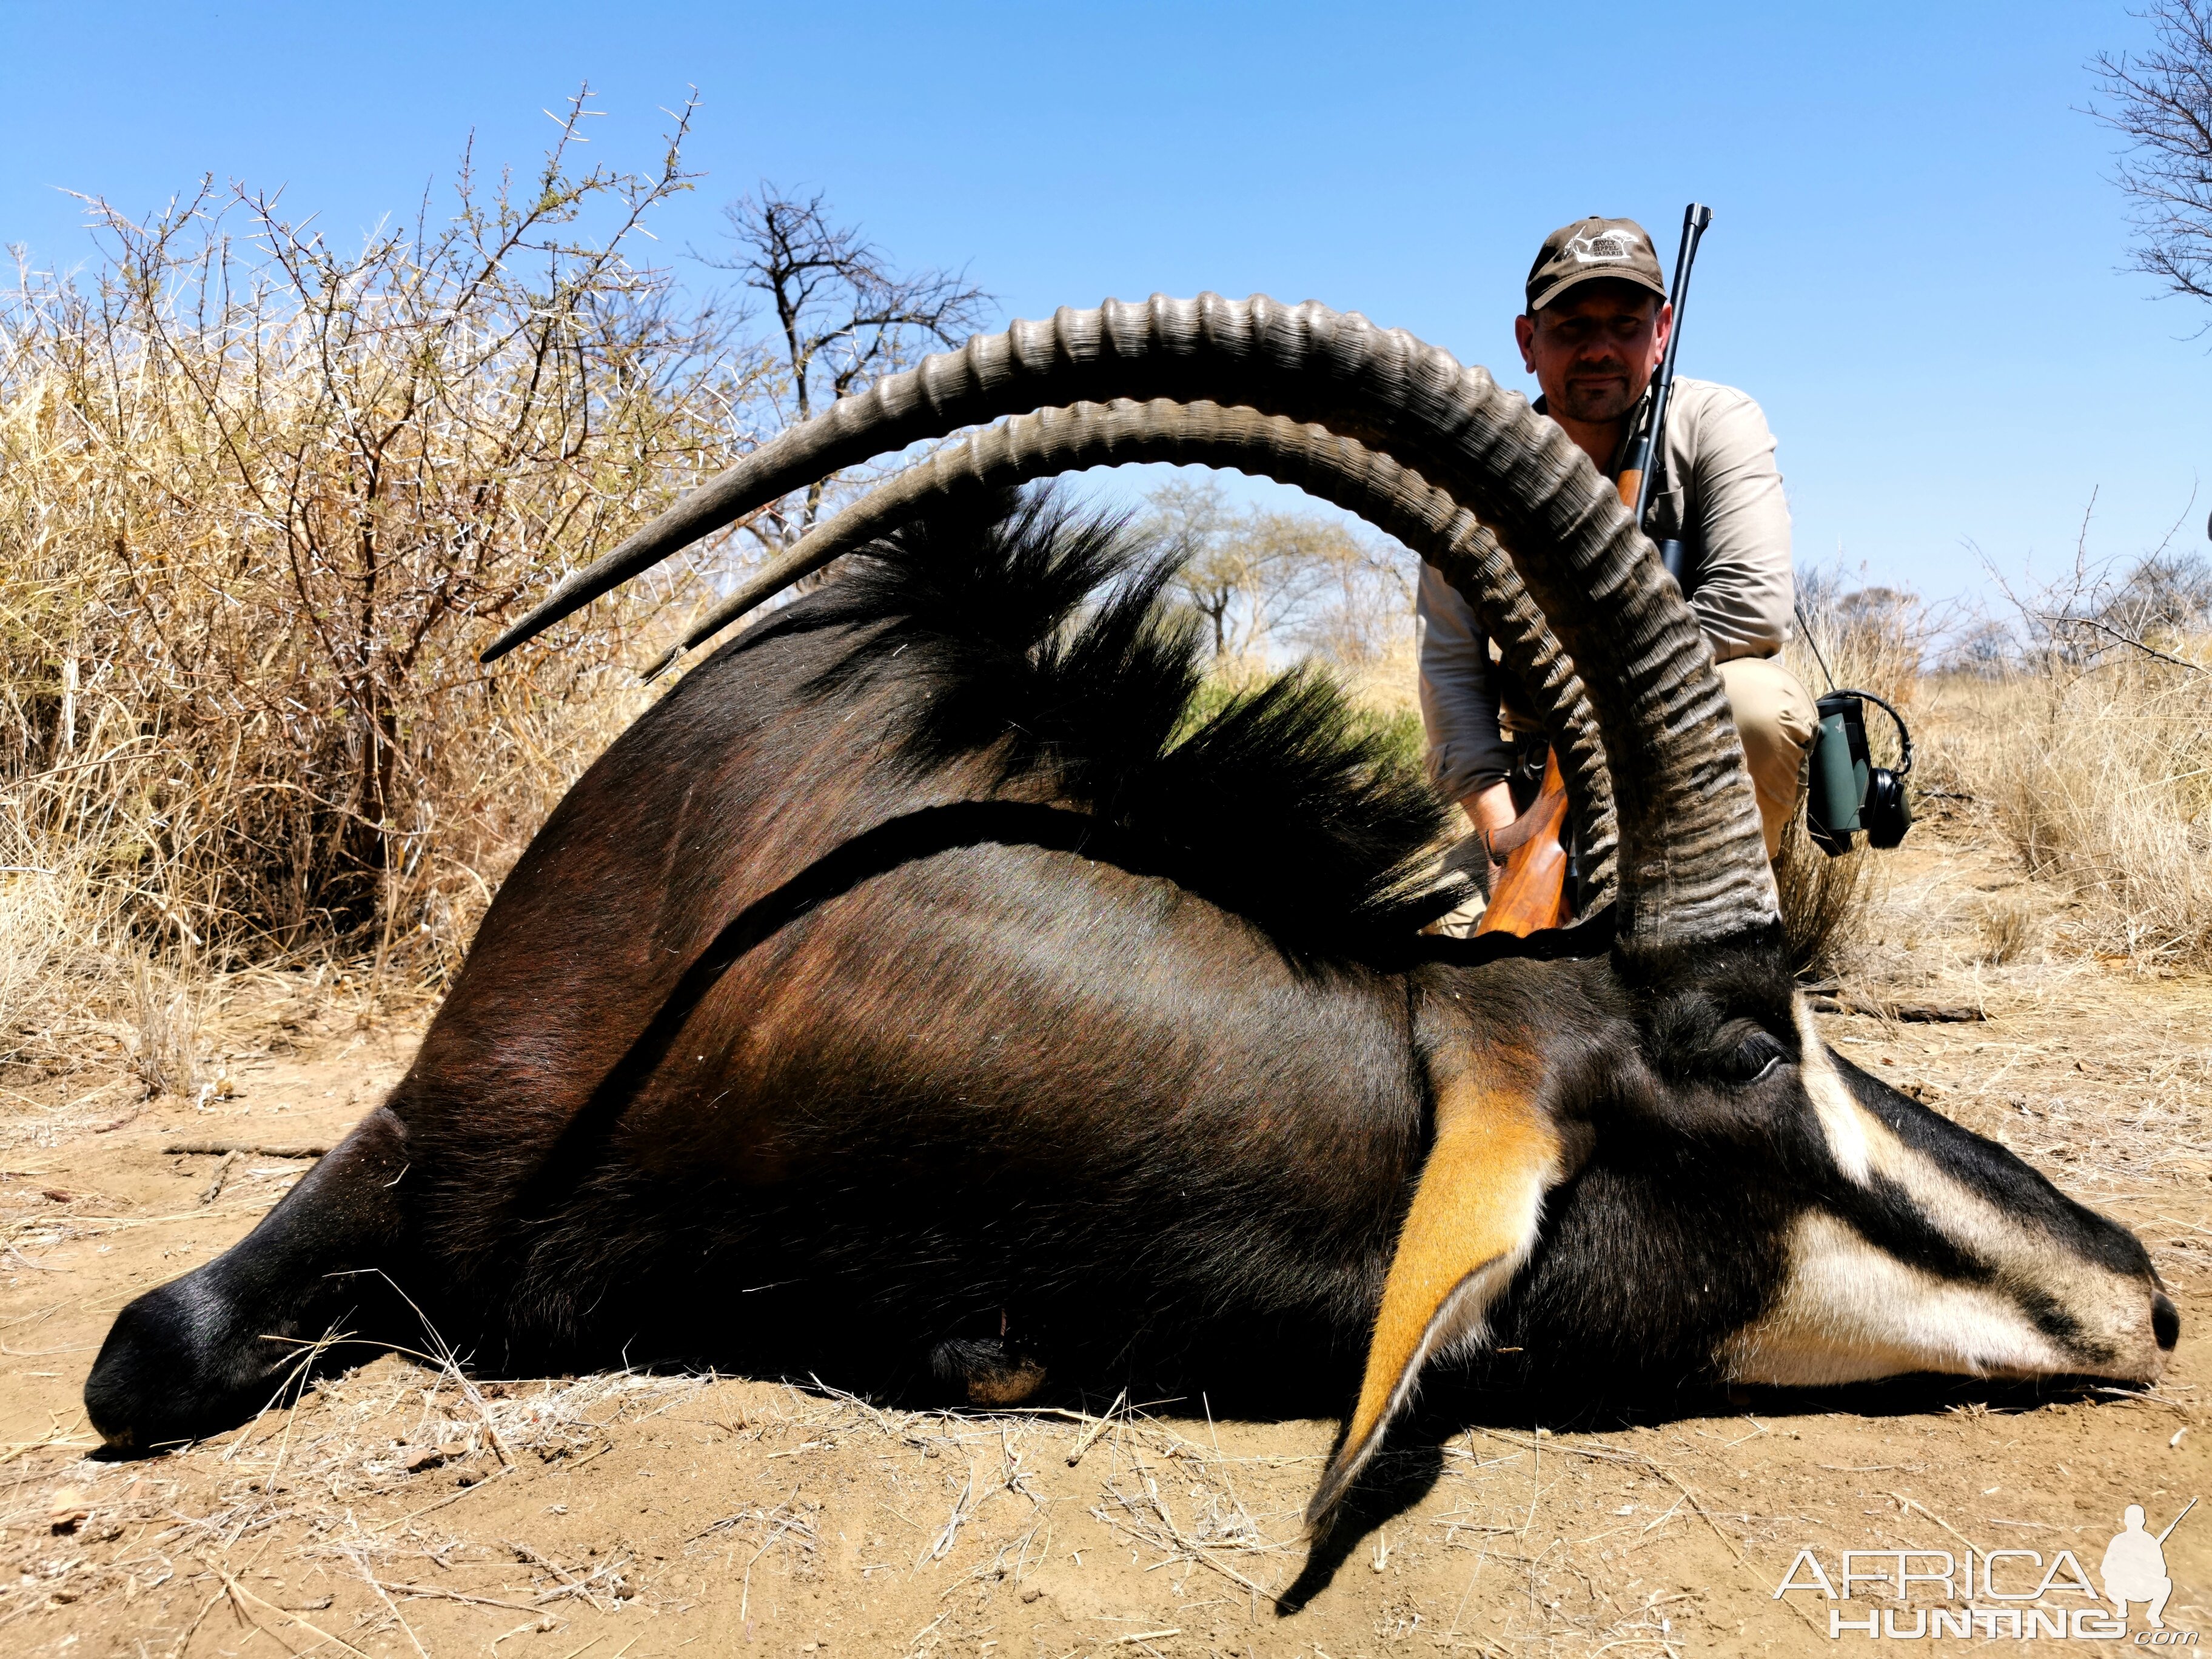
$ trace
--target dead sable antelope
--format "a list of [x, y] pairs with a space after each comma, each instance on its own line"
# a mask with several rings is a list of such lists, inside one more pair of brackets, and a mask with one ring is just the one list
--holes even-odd
[[[1707, 648], [1654, 552], [1584, 456], [1483, 372], [1355, 315], [1211, 296], [1060, 313], [933, 358], [767, 445], [558, 591], [493, 649], [503, 651], [686, 543], [842, 466], [1010, 416], [900, 475], [797, 545], [702, 633], [846, 552], [855, 568], [749, 629], [696, 669], [579, 781], [515, 866], [404, 1081], [235, 1249], [123, 1310], [86, 1385], [92, 1421], [118, 1447], [143, 1447], [242, 1419], [308, 1343], [335, 1329], [386, 1334], [387, 1285], [406, 1291], [460, 1351], [500, 1366], [665, 1353], [849, 1379], [936, 1365], [988, 1401], [1117, 1369], [1313, 1379], [1352, 1408], [1310, 1514], [1325, 1521], [1431, 1362], [1511, 1347], [1537, 1375], [1817, 1384], [1918, 1371], [2150, 1381], [2178, 1338], [2178, 1315], [2135, 1237], [1823, 1046], [1786, 969], [1756, 811]], [[1421, 860], [1442, 809], [1358, 734], [1326, 684], [1295, 675], [1198, 719], [1194, 641], [1158, 603], [1164, 578], [1117, 534], [1012, 487], [1082, 466], [1159, 459], [1226, 465], [1303, 484], [1402, 538], [1466, 592], [1546, 708], [1594, 869], [1591, 912], [1572, 928], [1458, 943], [1425, 937]]]

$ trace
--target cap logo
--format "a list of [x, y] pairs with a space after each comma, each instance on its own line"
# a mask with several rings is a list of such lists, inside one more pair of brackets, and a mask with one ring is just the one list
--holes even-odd
[[1577, 235], [1569, 240], [1566, 250], [1581, 264], [1620, 262], [1633, 258], [1638, 252], [1635, 244], [1626, 234], [1617, 230], [1607, 230], [1596, 233]]

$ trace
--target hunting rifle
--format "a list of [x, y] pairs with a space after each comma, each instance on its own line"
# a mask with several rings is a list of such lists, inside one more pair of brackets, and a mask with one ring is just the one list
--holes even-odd
[[[1492, 852], [1505, 852], [1504, 866], [1493, 878], [1490, 902], [1474, 931], [1504, 931], [1521, 937], [1541, 928], [1561, 927], [1572, 920], [1573, 902], [1567, 890], [1570, 858], [1562, 836], [1567, 827], [1567, 800], [1556, 754], [1548, 754], [1539, 793], [1526, 811], [1492, 841]], [[1661, 362], [1646, 390], [1615, 473], [1621, 503], [1631, 509], [1639, 531], [1644, 528], [1655, 475], [1665, 464], [1664, 434], [1686, 291], [1698, 245], [1713, 216], [1711, 208], [1692, 202], [1686, 209], [1669, 300], [1672, 322]], [[1687, 540], [1671, 538], [1658, 544], [1662, 562], [1686, 596], [1695, 579]]]

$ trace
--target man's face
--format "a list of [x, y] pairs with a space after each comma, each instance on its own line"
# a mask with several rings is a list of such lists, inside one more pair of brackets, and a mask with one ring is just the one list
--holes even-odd
[[1516, 331], [1526, 368], [1536, 374], [1553, 415], [1595, 425], [1619, 420], [1628, 413], [1642, 396], [1663, 354], [1671, 319], [1671, 309], [1650, 292], [1627, 283], [1604, 280], [1583, 283], [1532, 318], [1523, 315], [1516, 319]]

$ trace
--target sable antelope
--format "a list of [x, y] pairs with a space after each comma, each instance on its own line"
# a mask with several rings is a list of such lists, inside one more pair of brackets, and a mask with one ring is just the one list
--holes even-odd
[[[2151, 1380], [2178, 1338], [2178, 1316], [2135, 1237], [1823, 1045], [1787, 970], [1757, 816], [1707, 648], [1650, 548], [1584, 456], [1481, 371], [1352, 314], [1208, 297], [1061, 313], [931, 359], [776, 439], [560, 588], [493, 649], [502, 652], [677, 548], [838, 468], [964, 427], [1012, 416], [903, 472], [793, 548], [709, 628], [847, 552], [859, 567], [753, 625], [693, 671], [577, 783], [505, 883], [407, 1078], [237, 1248], [123, 1310], [86, 1385], [92, 1420], [118, 1447], [141, 1447], [240, 1419], [263, 1402], [296, 1345], [338, 1327], [375, 1334], [380, 1285], [403, 1288], [463, 1351], [501, 1365], [657, 1352], [862, 1378], [933, 1362], [988, 1400], [1112, 1370], [1309, 1377], [1352, 1408], [1310, 1513], [1324, 1522], [1431, 1361], [1506, 1348], [1559, 1375], [1819, 1384], [1916, 1371]], [[1009, 492], [1024, 479], [1137, 459], [1206, 461], [1297, 482], [1397, 535], [1468, 592], [1547, 709], [1592, 866], [1593, 913], [1573, 927], [1462, 942], [1425, 939], [1419, 861], [1442, 809], [1355, 733], [1326, 684], [1295, 675], [1196, 720], [1194, 641], [1159, 605], [1164, 575], [1104, 527]]]

